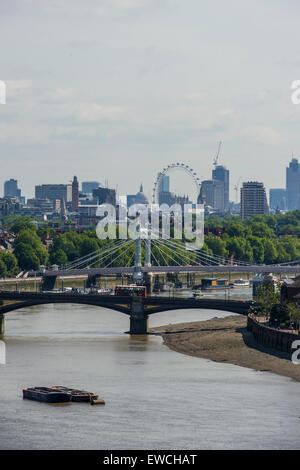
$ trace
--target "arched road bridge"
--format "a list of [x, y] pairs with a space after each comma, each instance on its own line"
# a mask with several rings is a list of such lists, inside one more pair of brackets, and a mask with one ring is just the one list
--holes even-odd
[[0, 306], [0, 334], [4, 335], [4, 315], [12, 311], [35, 305], [62, 303], [82, 304], [98, 306], [114, 310], [130, 316], [130, 334], [146, 334], [148, 331], [148, 319], [149, 315], [170, 310], [187, 309], [209, 309], [227, 311], [240, 314], [247, 315], [251, 306], [255, 302], [251, 301], [223, 300], [217, 299], [205, 299], [167, 298], [150, 296], [145, 298], [141, 297], [126, 297], [110, 295], [80, 294], [54, 293], [18, 292], [9, 292], [2, 291], [0, 294], [0, 301], [8, 300], [12, 302], [7, 305]]

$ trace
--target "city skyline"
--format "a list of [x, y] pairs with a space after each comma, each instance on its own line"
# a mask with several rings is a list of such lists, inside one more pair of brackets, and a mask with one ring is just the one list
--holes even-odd
[[[148, 196], [157, 170], [171, 161], [187, 161], [203, 180], [210, 178], [211, 166], [219, 140], [223, 141], [219, 162], [231, 170], [231, 189], [230, 200], [234, 200], [233, 185], [239, 180], [262, 180], [267, 189], [284, 187], [284, 174], [279, 170], [300, 153], [298, 138], [298, 123], [300, 119], [300, 107], [291, 103], [291, 83], [299, 78], [299, 56], [292, 46], [298, 43], [298, 2], [260, 1], [245, 0], [242, 5], [235, 0], [224, 3], [214, 0], [208, 4], [192, 0], [186, 5], [176, 0], [171, 3], [167, 0], [132, 0], [90, 1], [83, 6], [79, 1], [53, 2], [49, 5], [35, 0], [12, 1], [1, 3], [1, 37], [6, 46], [2, 51], [2, 79], [7, 85], [6, 105], [0, 105], [0, 142], [2, 158], [6, 161], [2, 175], [4, 181], [13, 176], [22, 182], [23, 193], [32, 198], [37, 175], [41, 184], [56, 180], [58, 173], [62, 182], [67, 181], [70, 173], [77, 174], [84, 180], [93, 180], [96, 173], [101, 182], [103, 172], [113, 188], [118, 184], [120, 194], [126, 194], [141, 178]], [[68, 24], [61, 19], [68, 16]]]
[[[228, 200], [232, 203], [236, 202], [233, 193], [237, 188], [231, 180], [231, 170], [224, 165], [213, 166], [212, 164], [211, 178], [199, 180], [200, 186], [209, 182], [218, 181], [223, 181], [224, 175], [226, 173], [227, 188], [223, 187], [223, 191], [230, 195]], [[240, 179], [238, 183], [238, 190], [242, 188], [243, 183], [254, 181], [262, 182], [266, 190], [268, 202], [270, 205], [270, 191], [282, 190], [287, 191], [288, 187], [288, 181], [287, 177], [289, 169], [296, 161], [298, 166], [298, 159], [293, 157], [285, 168], [285, 183], [282, 188], [273, 187], [268, 190], [264, 181], [259, 181], [259, 178], [253, 180], [245, 178], [245, 180]], [[79, 182], [82, 188], [80, 192], [85, 193], [83, 186], [87, 187], [91, 185], [96, 189], [96, 187], [110, 187], [116, 190], [116, 193], [118, 197], [129, 195], [133, 188], [129, 188], [125, 194], [118, 191], [119, 184], [118, 183], [114, 186], [109, 184], [105, 176], [104, 175], [105, 185], [101, 182], [92, 180], [82, 180], [79, 174]], [[40, 197], [37, 193], [37, 188], [51, 186], [69, 186], [71, 191], [73, 179], [69, 175], [67, 181], [63, 182], [51, 182], [45, 183], [34, 184], [34, 197]], [[22, 187], [17, 190], [21, 192], [23, 187], [22, 182], [10, 177], [8, 180], [3, 181], [3, 197], [5, 197], [5, 189], [7, 184], [21, 185]], [[167, 191], [174, 192], [174, 187], [172, 190], [172, 178], [168, 175], [163, 178], [166, 182], [163, 191]], [[143, 190], [147, 196], [151, 201], [151, 189]], [[188, 194], [188, 191], [182, 193], [175, 190], [175, 194], [182, 196]], [[30, 199], [30, 196], [25, 195], [26, 199]], [[287, 205], [287, 209], [291, 210], [292, 208]], [[152, 188], [152, 192], [154, 185], [155, 181], [153, 181]], [[300, 175], [299, 177], [299, 185], [300, 183]], [[224, 196], [226, 200], [226, 196], [224, 192]], [[181, 165], [181, 162], [176, 164]], [[145, 186], [142, 180], [143, 187]], [[168, 167], [172, 165], [165, 165]], [[15, 194], [11, 194], [13, 197]]]

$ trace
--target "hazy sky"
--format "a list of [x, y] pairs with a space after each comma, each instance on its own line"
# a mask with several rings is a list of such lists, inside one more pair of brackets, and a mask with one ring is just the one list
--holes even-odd
[[0, 79], [7, 82], [7, 104], [0, 107], [1, 188], [5, 179], [16, 178], [26, 197], [34, 195], [34, 185], [44, 183], [67, 183], [76, 174], [80, 180], [106, 180], [121, 193], [135, 193], [143, 180], [146, 193], [150, 195], [157, 172], [168, 163], [182, 161], [192, 166], [202, 178], [210, 178], [213, 160], [220, 140], [224, 141], [219, 161], [231, 170], [231, 199], [235, 198], [233, 188], [238, 179], [263, 181], [268, 188], [285, 186], [285, 168], [292, 156], [300, 157], [300, 107], [291, 103], [291, 82], [300, 78], [300, 0], [86, 0], [0, 0], [0, 23], [1, 53]]

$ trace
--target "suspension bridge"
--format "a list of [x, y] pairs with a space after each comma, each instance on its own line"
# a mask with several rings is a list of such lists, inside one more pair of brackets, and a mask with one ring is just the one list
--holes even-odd
[[102, 249], [88, 254], [54, 270], [48, 270], [44, 273], [45, 287], [48, 290], [54, 287], [56, 277], [85, 275], [95, 279], [99, 276], [123, 274], [132, 275], [134, 282], [142, 281], [144, 274], [167, 273], [255, 273], [300, 274], [300, 260], [288, 263], [264, 265], [252, 263], [218, 255], [208, 253], [204, 250], [192, 251], [187, 249], [182, 241], [171, 239], [143, 239], [139, 238], [135, 240], [115, 240]]
[[[0, 306], [0, 334], [4, 334], [4, 315], [11, 311], [35, 305], [54, 303], [73, 303], [86, 304], [111, 309], [128, 315], [130, 319], [129, 334], [146, 334], [148, 330], [148, 320], [150, 315], [164, 311], [182, 309], [209, 309], [222, 310], [247, 315], [253, 301], [226, 300], [216, 299], [200, 299], [176, 297], [169, 298], [152, 296], [152, 273], [186, 273], [190, 272], [199, 273], [221, 272], [254, 273], [300, 273], [300, 265], [295, 262], [288, 264], [263, 266], [210, 254], [202, 250], [196, 252], [186, 250], [185, 245], [180, 241], [171, 239], [143, 240], [139, 238], [135, 240], [116, 240], [101, 249], [73, 261], [55, 270], [49, 270], [44, 273], [42, 292], [18, 292], [0, 291], [0, 302], [9, 301], [9, 304]], [[136, 284], [146, 284], [149, 295], [145, 297], [126, 297], [110, 295], [80, 294], [72, 294], [52, 292], [57, 277], [81, 275], [85, 273], [93, 284], [98, 276], [104, 275], [129, 274]]]

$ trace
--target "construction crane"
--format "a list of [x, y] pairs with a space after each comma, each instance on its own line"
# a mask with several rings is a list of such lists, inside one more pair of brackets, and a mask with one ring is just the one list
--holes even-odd
[[234, 185], [234, 189], [236, 193], [236, 205], [238, 202], [238, 194], [239, 186], [241, 178], [240, 176], [235, 186]]
[[218, 163], [219, 156], [222, 143], [222, 141], [220, 141], [219, 144], [217, 154], [213, 161], [214, 168], [215, 167], [216, 167]]

